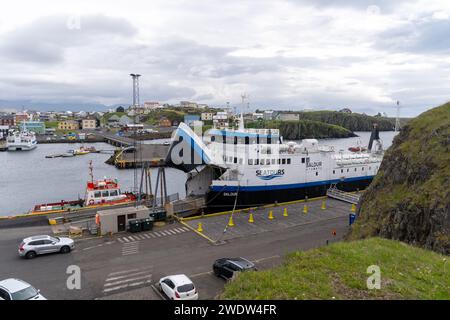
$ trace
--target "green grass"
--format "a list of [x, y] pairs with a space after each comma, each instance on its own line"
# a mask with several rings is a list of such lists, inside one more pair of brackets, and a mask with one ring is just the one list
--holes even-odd
[[[337, 243], [304, 252], [297, 252], [289, 254], [281, 266], [266, 271], [246, 272], [241, 274], [233, 281], [227, 284], [221, 298], [226, 299], [446, 299], [450, 299], [450, 283], [448, 257], [426, 250], [407, 245], [401, 242], [377, 238], [371, 238], [363, 240]], [[365, 273], [370, 265], [379, 265], [381, 272], [381, 289], [367, 289], [366, 281], [371, 274]]]

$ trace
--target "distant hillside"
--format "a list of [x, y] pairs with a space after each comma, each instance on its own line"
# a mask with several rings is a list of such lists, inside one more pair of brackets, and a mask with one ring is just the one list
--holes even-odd
[[[303, 252], [297, 252], [289, 254], [281, 266], [266, 271], [246, 272], [239, 274], [236, 279], [226, 284], [224, 293], [219, 298], [232, 300], [279, 299], [302, 300], [315, 299], [449, 299], [448, 290], [450, 284], [445, 256], [433, 252], [410, 246], [400, 242], [377, 238], [372, 238], [364, 240], [338, 243]], [[379, 265], [381, 273], [381, 288], [369, 290], [367, 286], [367, 279], [371, 274], [367, 274], [367, 268], [372, 265]]]
[[404, 241], [436, 250], [448, 254], [450, 250], [450, 102], [422, 114], [408, 123], [394, 140], [392, 146], [387, 150], [378, 173], [376, 177], [362, 197], [358, 218], [349, 237], [353, 239], [377, 236]]
[[318, 139], [327, 138], [344, 138], [357, 136], [352, 132], [342, 127], [321, 122], [308, 120], [292, 121], [283, 121], [276, 120], [272, 121], [263, 121], [247, 122], [245, 127], [252, 128], [266, 128], [279, 129], [282, 136], [288, 140], [296, 140], [308, 138], [314, 138]]
[[[307, 112], [300, 112], [300, 119], [318, 121], [326, 123], [340, 126], [354, 132], [355, 131], [371, 131], [374, 123], [377, 123], [380, 131], [389, 131], [393, 130], [395, 123], [395, 119], [391, 118], [370, 116], [358, 113], [349, 113], [334, 111], [311, 111]], [[404, 118], [402, 121], [405, 122]]]

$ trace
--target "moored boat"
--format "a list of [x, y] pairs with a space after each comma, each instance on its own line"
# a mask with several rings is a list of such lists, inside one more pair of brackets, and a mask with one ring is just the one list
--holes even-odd
[[102, 206], [111, 206], [129, 203], [136, 201], [136, 196], [130, 192], [121, 192], [117, 179], [106, 178], [99, 180], [93, 180], [92, 163], [90, 163], [90, 172], [91, 180], [87, 182], [85, 194], [85, 198], [76, 200], [68, 201], [62, 200], [59, 202], [49, 203], [36, 205], [30, 212], [32, 214], [49, 213], [68, 212], [97, 207]]

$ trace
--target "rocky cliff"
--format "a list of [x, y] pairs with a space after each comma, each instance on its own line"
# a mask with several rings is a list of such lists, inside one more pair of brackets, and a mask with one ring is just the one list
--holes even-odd
[[450, 246], [450, 103], [430, 110], [411, 120], [395, 138], [392, 146], [386, 152], [378, 174], [363, 196], [358, 211], [358, 218], [349, 235], [349, 239], [355, 239], [376, 236], [399, 240], [448, 254]]

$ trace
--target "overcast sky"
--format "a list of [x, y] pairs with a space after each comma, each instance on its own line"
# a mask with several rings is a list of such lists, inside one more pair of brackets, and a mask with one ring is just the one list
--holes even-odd
[[400, 100], [403, 116], [414, 116], [429, 108], [450, 100], [450, 1], [427, 1], [303, 0], [228, 0], [188, 1], [166, 0], [86, 1], [16, 0], [2, 3], [0, 14], [0, 101], [28, 100], [33, 102], [131, 104], [131, 80], [128, 73], [141, 73], [141, 101], [175, 102], [186, 99], [213, 105], [239, 104], [241, 92], [248, 93], [251, 108], [301, 109], [306, 108], [329, 109], [349, 107], [353, 110], [373, 114], [379, 111], [395, 115], [395, 101]]

